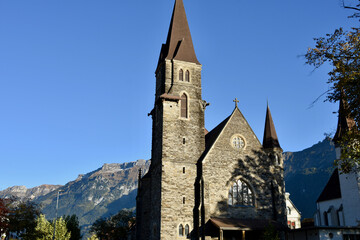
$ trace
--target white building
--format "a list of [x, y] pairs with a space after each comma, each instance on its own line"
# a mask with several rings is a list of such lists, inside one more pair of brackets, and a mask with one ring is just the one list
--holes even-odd
[[[360, 171], [347, 174], [341, 174], [337, 168], [333, 172], [327, 183], [316, 202], [317, 206], [317, 210], [314, 217], [314, 227], [309, 227], [291, 231], [289, 234], [289, 240], [299, 240], [303, 239], [310, 240], [323, 240], [327, 239], [338, 240], [360, 240]], [[340, 159], [341, 150], [338, 143], [342, 136], [354, 126], [355, 122], [344, 114], [345, 112], [346, 102], [340, 101], [338, 124], [336, 133], [333, 140], [336, 145], [336, 155], [337, 159]]]
[[[314, 218], [316, 226], [337, 226], [360, 227], [360, 171], [347, 174], [341, 174], [338, 169], [335, 169], [328, 182], [317, 200], [317, 211]], [[355, 122], [351, 119], [345, 116], [344, 111], [346, 104], [344, 101], [340, 101], [338, 125], [336, 133], [333, 140], [336, 144], [345, 133], [355, 125]], [[336, 150], [336, 155], [337, 159], [340, 159], [341, 150], [337, 143]]]
[[301, 228], [301, 214], [299, 210], [298, 210], [290, 199], [289, 197], [290, 195], [291, 194], [286, 192], [285, 195], [286, 204], [287, 214], [287, 223], [289, 228], [292, 229], [296, 229]]

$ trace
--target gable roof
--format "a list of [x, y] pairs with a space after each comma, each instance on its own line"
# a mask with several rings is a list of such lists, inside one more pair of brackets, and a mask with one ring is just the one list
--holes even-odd
[[276, 148], [274, 147], [280, 148], [280, 146], [276, 132], [269, 107], [268, 105], [267, 108], [266, 115], [264, 132], [263, 143], [263, 147], [266, 148]]
[[336, 168], [333, 172], [331, 176], [323, 190], [319, 197], [318, 196], [317, 202], [320, 202], [334, 199], [341, 198], [341, 193], [339, 177], [338, 168]]
[[232, 113], [225, 119], [213, 129], [205, 135], [205, 149], [199, 160], [199, 162], [202, 162], [205, 158], [208, 153], [214, 145], [226, 127], [227, 125], [235, 114], [236, 110], [240, 115], [242, 119], [243, 118], [249, 128], [249, 130], [253, 133], [257, 140], [257, 138], [255, 134], [237, 106], [236, 106]]
[[190, 62], [200, 64], [196, 56], [188, 24], [183, 2], [182, 0], [176, 0], [174, 6], [173, 12], [170, 24], [166, 43], [162, 45], [158, 64], [165, 59], [173, 60], [172, 59]]
[[[201, 162], [205, 157], [221, 133], [234, 112], [224, 120], [213, 129], [205, 135], [205, 149], [199, 160]], [[205, 130], [207, 131], [206, 128]]]

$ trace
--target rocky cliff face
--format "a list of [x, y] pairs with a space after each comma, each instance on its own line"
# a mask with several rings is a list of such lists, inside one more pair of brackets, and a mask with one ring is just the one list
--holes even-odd
[[16, 186], [10, 187], [2, 191], [0, 191], [0, 198], [5, 198], [13, 196], [15, 196], [21, 199], [28, 199], [33, 200], [41, 196], [43, 196], [61, 187], [63, 185], [50, 185], [45, 184], [32, 188], [27, 189], [25, 186]]

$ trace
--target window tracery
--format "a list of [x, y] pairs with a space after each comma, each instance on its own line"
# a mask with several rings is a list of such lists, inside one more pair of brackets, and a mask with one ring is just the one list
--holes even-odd
[[246, 183], [240, 179], [239, 179], [230, 187], [229, 192], [229, 196], [228, 203], [229, 205], [238, 206], [255, 206], [254, 196], [253, 192], [247, 183]]

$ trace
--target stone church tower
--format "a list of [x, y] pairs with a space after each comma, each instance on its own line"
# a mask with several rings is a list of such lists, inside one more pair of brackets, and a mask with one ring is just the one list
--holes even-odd
[[140, 226], [141, 231], [138, 231], [138, 239], [177, 239], [176, 230], [183, 223], [184, 233], [193, 227], [194, 183], [196, 176], [196, 163], [203, 152], [205, 147], [204, 120], [204, 113], [205, 103], [202, 99], [201, 92], [201, 65], [196, 57], [182, 0], [176, 0], [174, 8], [166, 43], [162, 45], [161, 51], [156, 72], [156, 81], [155, 104], [151, 114], [153, 121], [152, 152], [151, 167], [147, 175], [143, 179], [150, 178], [142, 182], [141, 189], [147, 188], [148, 193], [143, 197], [139, 193], [138, 202], [144, 201], [152, 207], [141, 213], [142, 220]]
[[152, 153], [150, 169], [143, 177], [140, 172], [136, 214], [136, 240], [157, 239], [169, 240], [184, 239], [245, 239], [259, 239], [265, 228], [270, 223], [280, 230], [286, 224], [282, 153], [269, 108], [267, 108], [263, 145], [257, 138], [239, 109], [235, 99], [235, 110], [221, 123], [209, 133], [204, 126], [204, 112], [207, 104], [201, 97], [201, 65], [196, 56], [182, 0], [175, 0], [175, 3], [166, 42], [162, 46], [156, 70], [156, 85], [154, 107], [150, 114], [153, 120], [152, 135]]

